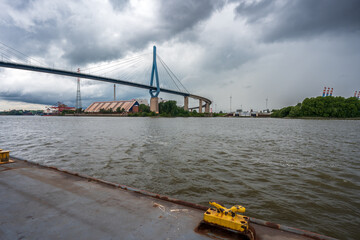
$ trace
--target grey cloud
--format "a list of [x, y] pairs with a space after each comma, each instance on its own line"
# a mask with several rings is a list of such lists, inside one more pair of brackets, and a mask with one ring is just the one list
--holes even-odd
[[111, 5], [112, 5], [115, 10], [120, 11], [124, 10], [128, 5], [129, 4], [129, 0], [110, 0]]
[[184, 30], [193, 28], [196, 24], [209, 18], [215, 10], [221, 9], [224, 6], [225, 2], [221, 0], [192, 0], [174, 1], [162, 0], [160, 12], [164, 27], [171, 33], [178, 33], [184, 31]]
[[[104, 45], [102, 40], [99, 36], [88, 30], [90, 26], [83, 25], [72, 22], [72, 17], [75, 13], [66, 7], [58, 7], [55, 15], [49, 19], [43, 20], [33, 19], [33, 24], [28, 28], [15, 24], [15, 20], [9, 16], [3, 17], [0, 27], [0, 32], [6, 32], [7, 34], [1, 37], [1, 41], [13, 46], [18, 50], [32, 56], [39, 56], [43, 57], [50, 56], [52, 51], [51, 46], [55, 46], [61, 48], [65, 53], [61, 56], [66, 64], [77, 65], [82, 65], [88, 63], [107, 60], [111, 60], [122, 56], [122, 52], [119, 46], [112, 46]], [[31, 9], [33, 6], [25, 1], [18, 1], [18, 4], [9, 4], [9, 8], [16, 8], [21, 12]], [[115, 4], [114, 8], [120, 7], [120, 2], [123, 6], [128, 1], [113, 1], [112, 4]], [[48, 64], [52, 64], [53, 59], [46, 59]]]
[[9, 4], [11, 4], [14, 8], [22, 10], [23, 9], [24, 9], [28, 8], [32, 1], [30, 0], [9, 0], [5, 1]]
[[225, 71], [237, 68], [249, 61], [257, 57], [256, 51], [250, 47], [248, 49], [239, 47], [234, 41], [230, 41], [225, 45], [217, 48], [208, 53], [207, 58], [203, 60], [204, 62], [204, 68], [208, 71], [218, 72], [221, 71]]
[[[46, 51], [47, 47], [49, 46], [48, 41], [49, 43], [51, 36], [47, 37], [48, 33], [44, 35], [40, 34], [36, 34], [36, 32], [27, 32], [20, 28], [15, 26], [0, 26], [0, 31], [8, 33], [6, 35], [2, 36], [1, 41], [9, 45], [15, 47], [19, 51], [27, 54], [28, 55], [43, 55]], [[46, 32], [45, 28], [43, 32]]]
[[246, 21], [249, 23], [253, 23], [258, 22], [263, 19], [267, 17], [272, 11], [275, 6], [275, 1], [271, 0], [267, 0], [267, 1], [254, 2], [248, 3], [244, 2], [240, 2], [238, 6], [235, 8], [235, 12], [240, 16], [242, 16], [246, 17]]
[[54, 96], [54, 94], [49, 94], [45, 92], [39, 92], [27, 94], [22, 93], [19, 89], [19, 91], [3, 92], [1, 92], [1, 99], [5, 100], [14, 101], [20, 101], [29, 103], [42, 104], [54, 104], [58, 101], [55, 99], [62, 99], [64, 98], [60, 98], [61, 93], [57, 96]]
[[[25, 28], [16, 24], [12, 18], [8, 17], [4, 20], [6, 23], [0, 24], [0, 32], [6, 32], [6, 35], [1, 36], [1, 41], [6, 43], [27, 55], [44, 57], [48, 52], [52, 44], [58, 44], [58, 41], [61, 37], [61, 31], [59, 31], [59, 22], [54, 15], [54, 18], [43, 20], [33, 19], [33, 25], [29, 28]], [[66, 19], [70, 13], [66, 9], [62, 9], [64, 10], [59, 11], [58, 19]], [[32, 4], [28, 4], [23, 8], [30, 8]]]
[[75, 65], [80, 66], [90, 63], [94, 62], [112, 60], [121, 57], [123, 52], [121, 48], [114, 46], [103, 46], [100, 42], [91, 40], [92, 41], [81, 42], [81, 44], [73, 41], [67, 44], [66, 45], [67, 50], [63, 56], [64, 58], [68, 60], [71, 65]]
[[[314, 89], [331, 83], [339, 91], [345, 92], [357, 86], [359, 51], [359, 3], [353, 0], [295, 0], [289, 1], [279, 0], [257, 1], [187, 0], [181, 1], [157, 0], [153, 12], [142, 15], [143, 8], [139, 12], [129, 7], [129, 1], [101, 1], [91, 5], [84, 1], [51, 2], [54, 6], [50, 15], [48, 9], [41, 8], [40, 4], [46, 4], [45, 0], [29, 1], [5, 0], [6, 4], [0, 16], [0, 41], [35, 58], [44, 58], [50, 65], [54, 61], [56, 67], [71, 63], [73, 67], [82, 67], [89, 63], [116, 59], [130, 52], [145, 51], [151, 52], [151, 43], [160, 45], [158, 52], [168, 64], [167, 56], [173, 62], [175, 73], [184, 73], [187, 77], [183, 84], [193, 93], [215, 98], [219, 107], [228, 104], [228, 94], [235, 89], [239, 94], [239, 103], [255, 107], [260, 96], [269, 93], [270, 100], [280, 96], [275, 104], [279, 106], [296, 103], [293, 98], [312, 96], [312, 92], [305, 88], [290, 96], [285, 95], [295, 86], [287, 80], [297, 82], [298, 86], [305, 85]], [[20, 83], [15, 87], [23, 90], [7, 93], [0, 86], [0, 98], [36, 103], [54, 104], [59, 100], [73, 106], [76, 94], [75, 84], [72, 92], [63, 86], [50, 93], [39, 83], [39, 90], [28, 89]], [[97, 84], [95, 88], [92, 81], [82, 81], [83, 106], [91, 102], [112, 99], [112, 86]], [[129, 99], [139, 96], [148, 96], [148, 92], [137, 89], [130, 91], [121, 86], [118, 96], [122, 99]], [[95, 6], [107, 11], [105, 17], [96, 14]], [[297, 76], [304, 76], [305, 71], [307, 79], [314, 78], [313, 83]], [[349, 73], [349, 77], [334, 77], [344, 72]], [[140, 17], [133, 17], [132, 11], [136, 12]], [[264, 43], [277, 41], [276, 45]], [[118, 24], [119, 18], [125, 25]], [[296, 42], [286, 42], [295, 38]], [[7, 78], [1, 78], [0, 82], [4, 82]], [[141, 22], [150, 19], [154, 22]], [[242, 28], [244, 21], [248, 25]], [[233, 4], [224, 6], [227, 2]], [[223, 92], [218, 90], [223, 86]], [[264, 99], [259, 105], [264, 105]], [[16, 14], [10, 15], [14, 10]], [[307, 41], [310, 36], [312, 41]], [[342, 91], [339, 86], [344, 86]]]
[[[30, 28], [24, 28], [15, 24], [13, 19], [7, 16], [7, 19], [1, 19], [7, 24], [0, 24], [0, 31], [8, 34], [2, 37], [2, 42], [11, 43], [19, 50], [33, 56], [50, 56], [51, 46], [57, 46], [63, 50], [62, 60], [67, 64], [82, 66], [91, 63], [116, 59], [121, 57], [129, 51], [141, 51], [151, 43], [155, 42], [159, 44], [177, 37], [181, 37], [182, 33], [193, 38], [185, 37], [187, 41], [196, 41], [196, 34], [194, 35], [191, 30], [200, 22], [209, 18], [213, 12], [224, 7], [225, 0], [197, 0], [169, 1], [163, 0], [160, 4], [159, 17], [158, 22], [154, 27], [141, 31], [135, 31], [124, 38], [120, 37], [118, 43], [107, 43], [102, 34], [102, 29], [88, 25], [89, 21], [85, 23], [80, 20], [73, 22], [72, 18], [77, 14], [65, 4], [57, 6], [55, 15], [49, 19], [43, 20], [33, 20], [33, 24]], [[15, 4], [8, 4], [8, 8], [15, 8], [21, 12], [30, 10], [33, 6], [31, 1], [16, 1]], [[129, 5], [129, 0], [111, 0], [110, 3], [115, 11], [121, 11]], [[46, 59], [51, 62], [56, 60]], [[112, 30], [116, 32], [117, 28]]]
[[[298, 0], [281, 2], [281, 1], [271, 0], [273, 1], [261, 1], [257, 3], [249, 3], [241, 2], [235, 9], [237, 16], [247, 19], [248, 24], [254, 24], [261, 23], [261, 27], [263, 34], [262, 36], [264, 40], [270, 42], [291, 39], [296, 39], [306, 37], [310, 37], [326, 33], [332, 33], [336, 34], [341, 33], [360, 33], [360, 1], [356, 0], [347, 0], [343, 1], [333, 0]], [[261, 21], [268, 17], [267, 21]]]
[[197, 33], [192, 31], [195, 26], [211, 17], [212, 13], [217, 10], [220, 10], [225, 4], [225, 0], [193, 0], [173, 1], [163, 0], [160, 2], [159, 19], [159, 23], [152, 29], [147, 29], [147, 31], [140, 33], [128, 40], [126, 44], [128, 44], [126, 47], [131, 50], [142, 50], [150, 43], [155, 42], [159, 44], [172, 39], [177, 38], [182, 41], [197, 41]]
[[[60, 91], [59, 93], [49, 92], [45, 90], [40, 90], [29, 93], [25, 93], [21, 90], [13, 91], [0, 91], [0, 100], [19, 101], [29, 103], [49, 105], [55, 105], [59, 101], [60, 101], [70, 106], [75, 106], [75, 101], [76, 91], [72, 92], [64, 92]], [[105, 89], [104, 95], [100, 97], [88, 96], [83, 93], [82, 100], [82, 105], [85, 107], [89, 106], [92, 102], [97, 101], [108, 101], [113, 99], [113, 92], [112, 84], [108, 84], [108, 87], [103, 88]], [[125, 92], [121, 92], [117, 95], [121, 95], [121, 99], [127, 99], [138, 98], [144, 95], [144, 91], [129, 90]]]
[[[127, 51], [140, 51], [147, 47], [149, 43], [155, 42], [158, 44], [176, 37], [181, 37], [181, 34], [192, 35], [191, 39], [187, 38], [187, 40], [196, 40], [195, 36], [188, 32], [200, 22], [208, 19], [215, 10], [221, 9], [226, 2], [222, 0], [197, 0], [169, 1], [163, 0], [160, 5], [160, 23], [156, 25], [153, 29], [145, 29], [144, 32], [139, 32], [135, 35], [124, 42], [120, 42], [117, 46], [105, 46], [101, 45], [101, 39], [95, 39], [83, 41], [79, 38], [77, 42], [75, 36], [68, 37], [73, 40], [71, 49], [63, 56], [73, 63], [85, 63], [115, 59], [121, 57]], [[127, 1], [118, 1], [116, 6], [121, 5], [121, 7], [125, 7]], [[81, 47], [76, 43], [81, 42]], [[111, 2], [114, 6], [114, 1]]]

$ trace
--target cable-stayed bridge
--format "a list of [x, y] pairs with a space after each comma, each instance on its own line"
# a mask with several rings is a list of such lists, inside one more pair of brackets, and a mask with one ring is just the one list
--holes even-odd
[[[24, 54], [19, 51], [8, 46], [0, 42], [0, 52], [1, 56], [0, 63], [0, 67], [10, 68], [59, 75], [105, 82], [150, 90], [149, 91], [151, 96], [150, 107], [153, 112], [158, 112], [158, 96], [160, 92], [183, 96], [184, 98], [184, 109], [189, 110], [189, 97], [199, 101], [199, 112], [201, 112], [204, 106], [205, 112], [209, 112], [210, 108], [211, 100], [201, 96], [190, 93], [184, 86], [178, 78], [164, 61], [156, 52], [156, 47], [153, 48], [152, 59], [148, 56], [151, 54], [143, 54], [120, 60], [95, 66], [91, 66], [81, 69], [81, 72], [77, 71], [67, 70], [48, 66]], [[150, 85], [148, 83], [150, 78]]]

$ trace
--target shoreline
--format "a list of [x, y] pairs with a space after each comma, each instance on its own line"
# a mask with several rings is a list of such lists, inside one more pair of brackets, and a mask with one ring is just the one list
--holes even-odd
[[[108, 181], [47, 165], [12, 157], [14, 162], [0, 166], [0, 179], [4, 184], [0, 185], [0, 193], [6, 193], [8, 201], [0, 205], [0, 209], [7, 214], [0, 217], [6, 230], [3, 235], [8, 239], [14, 239], [14, 232], [21, 232], [22, 236], [30, 239], [55, 238], [60, 235], [64, 238], [93, 239], [107, 239], [120, 237], [134, 239], [152, 239], [156, 238], [165, 239], [171, 238], [208, 239], [220, 238], [239, 239], [240, 235], [233, 231], [222, 228], [216, 228], [212, 225], [203, 225], [203, 216], [208, 207], [198, 204]], [[268, 239], [268, 235], [273, 239], [323, 239], [332, 240], [332, 237], [255, 218], [249, 217], [252, 236], [256, 235], [260, 239]], [[77, 228], [68, 228], [63, 222], [67, 222]]]
[[243, 117], [221, 116], [212, 116], [211, 114], [207, 115], [195, 116], [163, 116], [159, 115], [149, 116], [143, 116], [139, 115], [135, 116], [131, 115], [113, 114], [76, 114], [54, 115], [25, 115], [27, 114], [22, 115], [2, 114], [0, 114], [0, 118], [2, 116], [31, 116], [52, 117], [129, 117], [142, 118], [146, 117], [155, 118], [205, 118], [229, 118], [248, 119], [252, 118], [257, 119], [278, 119], [309, 120], [360, 120], [360, 117], [348, 118], [343, 118], [321, 117], [282, 117], [284, 118], [278, 117]]
[[282, 118], [272, 117], [274, 119], [293, 119], [310, 120], [360, 120], [360, 117], [348, 118], [339, 118], [323, 117], [296, 117], [294, 118], [290, 117], [286, 117]]

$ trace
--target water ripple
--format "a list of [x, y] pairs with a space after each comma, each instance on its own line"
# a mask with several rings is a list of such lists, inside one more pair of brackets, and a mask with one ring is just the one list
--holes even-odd
[[247, 207], [248, 215], [287, 225], [321, 233], [342, 239], [357, 239], [360, 234], [358, 227], [360, 223], [360, 158], [359, 143], [360, 121], [333, 121], [266, 119], [186, 118], [157, 119], [151, 118], [96, 118], [0, 116], [0, 148], [11, 149], [13, 155], [37, 162], [51, 165], [119, 183], [205, 205], [211, 199], [215, 199], [227, 205], [242, 204]]

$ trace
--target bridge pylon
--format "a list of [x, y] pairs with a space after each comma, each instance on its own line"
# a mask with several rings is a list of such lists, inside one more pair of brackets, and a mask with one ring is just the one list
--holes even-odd
[[151, 96], [150, 105], [150, 110], [153, 112], [159, 113], [158, 100], [158, 96], [160, 92], [160, 88], [158, 72], [157, 68], [156, 57], [156, 46], [153, 46], [153, 62], [151, 76], [150, 82], [150, 86], [153, 86], [154, 82], [154, 78], [155, 78], [156, 84], [156, 90], [152, 89], [149, 90], [150, 96]]
[[184, 96], [184, 110], [187, 111], [189, 110], [189, 106], [188, 108], [189, 102], [189, 97], [188, 96]]
[[[80, 78], [77, 78], [77, 89], [76, 100], [76, 104], [75, 108], [77, 113], [81, 113], [82, 109], [81, 97], [80, 86]], [[77, 72], [80, 73], [80, 68], [78, 68]]]
[[199, 99], [199, 113], [202, 113], [203, 104], [203, 100], [201, 99]]

